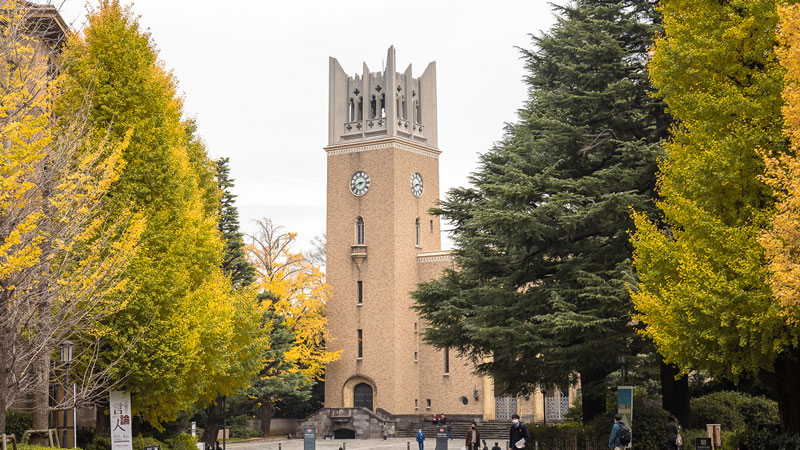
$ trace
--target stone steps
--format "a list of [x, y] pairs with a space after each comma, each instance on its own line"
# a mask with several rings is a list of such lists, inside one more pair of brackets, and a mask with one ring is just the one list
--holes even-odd
[[[494, 421], [478, 423], [478, 430], [480, 431], [482, 440], [486, 440], [489, 447], [493, 446], [494, 442], [501, 442], [508, 439], [510, 423]], [[425, 422], [420, 424], [415, 424], [416, 428], [405, 428], [396, 430], [394, 437], [403, 438], [414, 438], [418, 429], [422, 429], [426, 436], [426, 440], [435, 439], [439, 426], [430, 422]], [[454, 440], [464, 440], [471, 426], [471, 422], [451, 422], [451, 433]]]

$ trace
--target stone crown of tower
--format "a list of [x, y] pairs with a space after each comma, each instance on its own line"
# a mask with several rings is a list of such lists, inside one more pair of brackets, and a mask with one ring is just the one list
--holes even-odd
[[329, 146], [352, 142], [395, 137], [419, 143], [432, 148], [438, 148], [437, 122], [436, 69], [435, 62], [430, 62], [420, 78], [413, 78], [411, 64], [402, 74], [396, 71], [395, 49], [392, 45], [388, 50], [385, 71], [372, 73], [364, 62], [362, 74], [348, 76], [335, 58], [330, 57], [329, 86]]

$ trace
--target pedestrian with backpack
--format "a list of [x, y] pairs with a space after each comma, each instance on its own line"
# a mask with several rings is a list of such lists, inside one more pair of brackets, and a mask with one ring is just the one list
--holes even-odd
[[614, 424], [612, 427], [611, 434], [609, 440], [608, 447], [614, 450], [623, 450], [629, 446], [631, 441], [631, 429], [622, 421], [622, 417], [619, 413], [614, 416]]

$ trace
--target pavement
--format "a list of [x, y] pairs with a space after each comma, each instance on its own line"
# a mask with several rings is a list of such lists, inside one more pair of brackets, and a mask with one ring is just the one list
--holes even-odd
[[[315, 450], [339, 450], [340, 446], [344, 450], [368, 450], [372, 449], [389, 450], [419, 450], [415, 439], [391, 438], [386, 440], [376, 439], [369, 439], [365, 440], [359, 439], [334, 440], [316, 439]], [[256, 439], [226, 444], [229, 450], [304, 450], [304, 443], [302, 438], [288, 440]], [[448, 450], [460, 450], [464, 444], [464, 439], [454, 439], [448, 442]], [[425, 442], [424, 450], [435, 450], [435, 439], [428, 438]]]

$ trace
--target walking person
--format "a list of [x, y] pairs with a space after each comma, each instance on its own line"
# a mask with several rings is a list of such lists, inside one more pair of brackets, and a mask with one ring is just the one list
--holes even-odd
[[510, 430], [510, 437], [509, 441], [511, 448], [516, 448], [521, 449], [527, 447], [531, 440], [529, 431], [520, 420], [520, 416], [517, 414], [512, 414], [512, 424]]
[[477, 424], [473, 421], [470, 429], [467, 433], [466, 440], [466, 446], [468, 450], [480, 450], [480, 433], [477, 428]]
[[416, 435], [416, 442], [417, 440], [419, 446], [419, 450], [424, 450], [425, 433], [421, 430], [423, 429], [419, 429]]
[[631, 432], [627, 425], [622, 421], [622, 417], [619, 413], [614, 416], [614, 422], [608, 444], [608, 447], [617, 450], [623, 450], [629, 446], [631, 438]]
[[680, 436], [680, 426], [677, 424], [675, 415], [670, 415], [667, 422], [666, 427], [668, 450], [679, 450], [682, 444], [682, 440]]

